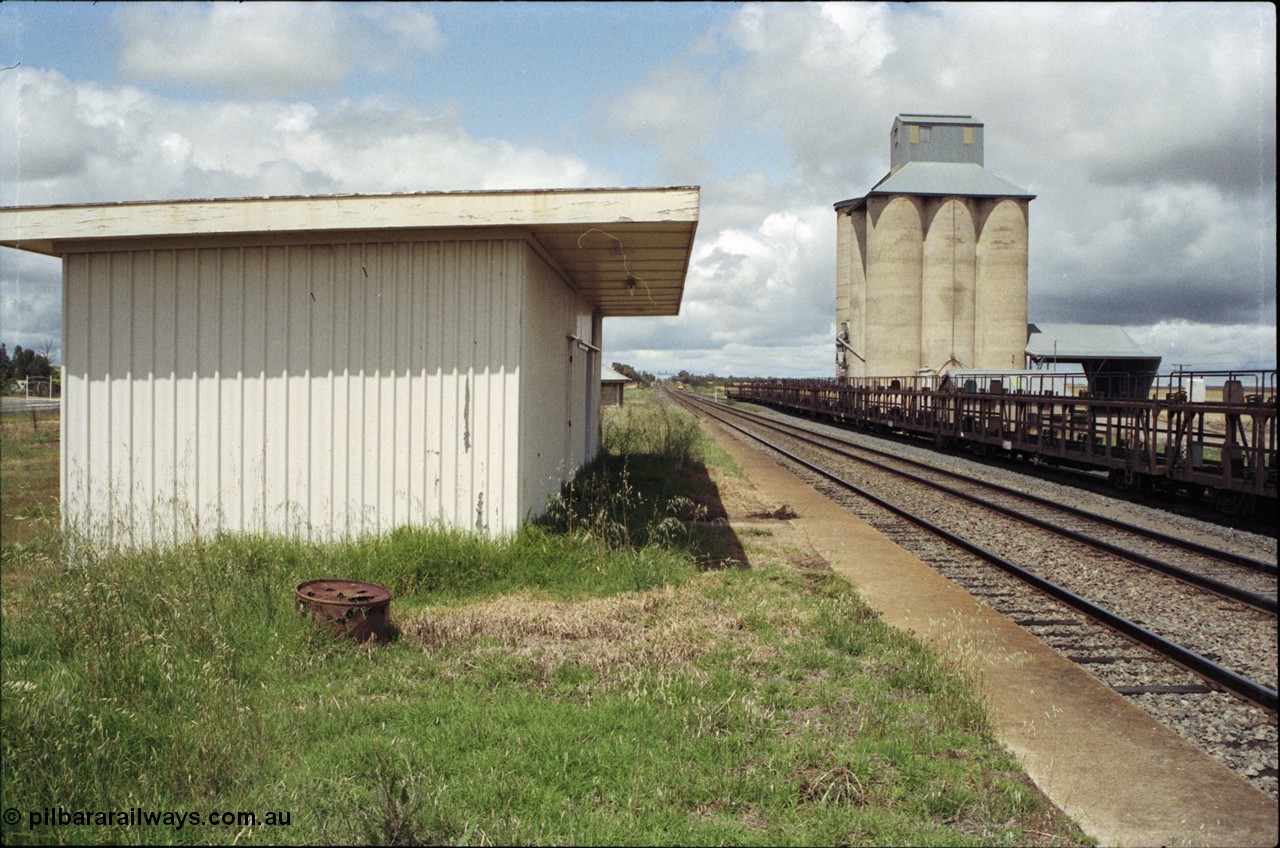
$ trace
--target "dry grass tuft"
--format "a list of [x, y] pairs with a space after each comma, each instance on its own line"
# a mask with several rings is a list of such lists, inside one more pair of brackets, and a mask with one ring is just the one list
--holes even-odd
[[668, 587], [580, 601], [555, 601], [523, 595], [510, 595], [456, 609], [433, 608], [401, 623], [401, 638], [428, 651], [453, 650], [469, 655], [498, 653], [529, 663], [543, 678], [566, 664], [595, 672], [601, 683], [618, 683], [639, 671], [659, 669], [663, 672], [696, 672], [696, 661], [732, 642], [735, 650], [758, 659], [773, 652], [746, 629], [745, 620], [729, 601], [705, 597], [705, 584], [714, 574], [680, 588]]
[[821, 805], [852, 805], [864, 802], [868, 794], [863, 782], [848, 766], [840, 765], [833, 768], [824, 770], [817, 767], [811, 767], [805, 770], [802, 775], [801, 795], [804, 801]]

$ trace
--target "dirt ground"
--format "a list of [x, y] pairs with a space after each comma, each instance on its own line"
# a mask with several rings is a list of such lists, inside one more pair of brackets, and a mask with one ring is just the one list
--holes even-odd
[[[715, 489], [716, 503], [705, 503], [709, 515], [723, 516], [702, 523], [703, 531], [714, 534], [718, 525], [722, 529], [719, 535], [728, 539], [717, 539], [724, 559], [737, 559], [744, 566], [757, 567], [767, 562], [782, 563], [805, 569], [830, 570], [829, 566], [812, 546], [808, 539], [790, 520], [799, 517], [789, 504], [775, 499], [761, 490], [749, 478], [712, 467], [707, 470]], [[731, 433], [717, 423], [702, 419], [700, 423], [722, 446], [735, 440]], [[724, 549], [731, 546], [737, 546], [731, 553]]]

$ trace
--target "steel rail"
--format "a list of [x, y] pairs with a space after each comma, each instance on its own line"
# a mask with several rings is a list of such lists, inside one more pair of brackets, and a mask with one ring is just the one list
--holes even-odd
[[[1216, 549], [1210, 546], [1173, 536], [1076, 507], [1058, 503], [1047, 498], [1027, 493], [996, 483], [978, 480], [961, 474], [932, 466], [926, 463], [895, 455], [889, 452], [851, 442], [836, 436], [824, 434], [812, 434], [873, 454], [952, 478], [974, 483], [1032, 503], [1102, 524], [1145, 538], [1265, 574], [1276, 575], [1280, 572], [1276, 564], [1235, 553]], [[782, 425], [806, 432], [810, 432], [796, 425], [771, 419], [744, 410], [732, 409], [733, 413], [767, 425]], [[719, 408], [728, 409], [722, 404], [712, 404]]]
[[[794, 425], [775, 421], [738, 410], [729, 410], [721, 405], [726, 412], [751, 420], [758, 425], [834, 453], [847, 459], [865, 464], [937, 490], [1059, 536], [1064, 537], [1207, 591], [1271, 615], [1277, 615], [1277, 599], [1251, 591], [1095, 537], [988, 501], [980, 497], [904, 471], [882, 465], [839, 448], [819, 443], [809, 436], [815, 436], [896, 460], [900, 459], [887, 453], [849, 443], [841, 439], [812, 432]], [[970, 482], [985, 485], [1021, 498], [1021, 493], [995, 484], [964, 478]], [[903, 462], [933, 470], [927, 465], [904, 459]], [[961, 476], [936, 468], [939, 473], [953, 477]], [[1092, 518], [1091, 514], [1080, 510], [1084, 518]], [[1045, 505], [1052, 507], [1052, 502], [1044, 501]], [[1221, 559], [1211, 552], [1210, 557]], [[790, 433], [788, 429], [804, 434]]]
[[[701, 412], [757, 441], [792, 461], [876, 504], [951, 544], [972, 554], [1132, 640], [1153, 650], [1176, 664], [1249, 702], [1273, 712], [1277, 711], [1277, 692], [1230, 670], [1187, 648], [1170, 641], [1147, 629], [1017, 565], [910, 512], [866, 491], [833, 473], [780, 447], [724, 418], [715, 412], [702, 408]], [[676, 401], [696, 410], [700, 408], [677, 396]]]

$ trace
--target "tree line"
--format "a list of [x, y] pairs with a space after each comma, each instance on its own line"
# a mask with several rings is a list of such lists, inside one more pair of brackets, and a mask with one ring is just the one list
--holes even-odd
[[682, 370], [673, 378], [689, 387], [694, 388], [703, 387], [707, 388], [726, 385], [737, 378], [731, 377], [720, 377], [712, 373], [703, 375], [693, 374], [686, 370]]
[[[704, 375], [692, 374], [686, 370], [682, 370], [672, 378], [690, 387], [703, 387], [722, 386], [733, 381], [734, 377], [719, 377], [713, 373]], [[627, 377], [643, 387], [649, 387], [657, 381], [656, 376], [648, 372], [641, 372], [626, 363], [612, 362], [611, 366], [613, 370]]]
[[12, 356], [8, 353], [7, 346], [0, 342], [0, 389], [9, 386], [12, 382], [29, 378], [49, 378], [53, 376], [54, 368], [49, 361], [48, 352], [40, 353], [33, 349], [25, 349], [20, 345], [15, 346]]
[[613, 362], [610, 367], [618, 373], [628, 378], [639, 385], [646, 388], [650, 386], [656, 381], [656, 377], [652, 374], [648, 372], [639, 372], [633, 367], [625, 363]]

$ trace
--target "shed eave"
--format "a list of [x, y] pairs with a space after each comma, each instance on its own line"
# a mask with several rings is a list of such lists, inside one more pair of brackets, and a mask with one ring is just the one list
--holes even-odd
[[[699, 213], [700, 191], [696, 186], [673, 187], [442, 192], [403, 194], [304, 196], [79, 204], [0, 208], [0, 245], [53, 256], [64, 255], [59, 246], [74, 244], [76, 250], [106, 249], [130, 239], [160, 240], [297, 235], [320, 241], [357, 233], [364, 239], [416, 230], [487, 231], [521, 228], [552, 257], [600, 315], [678, 315]], [[605, 294], [620, 295], [626, 299], [613, 303]]]

